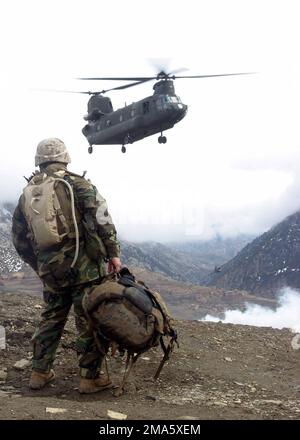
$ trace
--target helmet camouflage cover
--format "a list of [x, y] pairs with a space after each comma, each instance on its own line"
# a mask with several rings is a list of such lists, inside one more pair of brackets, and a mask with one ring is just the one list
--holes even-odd
[[48, 162], [53, 162], [70, 163], [71, 159], [69, 154], [63, 141], [57, 138], [50, 138], [42, 140], [38, 145], [35, 157], [35, 167]]

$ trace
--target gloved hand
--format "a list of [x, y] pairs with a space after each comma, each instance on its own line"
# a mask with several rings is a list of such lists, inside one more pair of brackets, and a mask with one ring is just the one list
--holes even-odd
[[110, 259], [108, 263], [108, 273], [112, 273], [111, 272], [115, 273], [119, 273], [121, 269], [122, 266], [120, 258], [116, 257], [114, 257]]

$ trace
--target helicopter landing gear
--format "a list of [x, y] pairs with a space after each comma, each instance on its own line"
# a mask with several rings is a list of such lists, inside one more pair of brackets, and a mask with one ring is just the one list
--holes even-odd
[[168, 141], [167, 140], [166, 136], [163, 136], [161, 132], [161, 136], [158, 137], [158, 143], [161, 144], [161, 143], [164, 144]]
[[93, 148], [91, 145], [88, 149], [88, 153], [91, 154], [93, 153]]
[[167, 138], [164, 136], [159, 136], [158, 139], [158, 143], [159, 143], [162, 144], [160, 143], [165, 144], [167, 142]]
[[122, 153], [125, 153], [126, 152], [126, 148], [125, 145], [129, 144], [127, 143], [132, 143], [132, 141], [129, 133], [125, 136], [122, 147], [121, 148]]

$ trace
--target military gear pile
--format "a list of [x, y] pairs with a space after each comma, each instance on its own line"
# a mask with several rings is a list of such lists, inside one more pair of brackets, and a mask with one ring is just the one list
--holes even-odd
[[[161, 343], [165, 355], [162, 363], [159, 368], [160, 373], [163, 364], [168, 358], [174, 343], [177, 339], [176, 331], [172, 328], [172, 319], [166, 305], [159, 293], [151, 291], [142, 282], [136, 282], [134, 277], [127, 268], [122, 268], [118, 279], [113, 275], [108, 275], [100, 285], [94, 286], [85, 295], [83, 299], [83, 307], [90, 321], [92, 326], [101, 337], [109, 342], [113, 342], [117, 343], [120, 349], [126, 349], [129, 354], [138, 357], [140, 354]], [[163, 340], [164, 335], [170, 338], [170, 343], [168, 348], [166, 348]], [[154, 378], [159, 377], [157, 373]]]
[[43, 139], [38, 145], [35, 158], [35, 167], [49, 162], [58, 162], [66, 164], [72, 162], [69, 154], [63, 141], [59, 139], [55, 138]]

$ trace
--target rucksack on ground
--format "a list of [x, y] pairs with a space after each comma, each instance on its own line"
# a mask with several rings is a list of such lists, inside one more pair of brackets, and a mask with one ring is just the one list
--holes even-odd
[[[127, 350], [128, 356], [127, 366], [129, 370], [125, 375], [123, 381], [123, 386], [132, 366], [140, 355], [151, 348], [160, 344], [164, 352], [164, 357], [154, 377], [157, 378], [165, 362], [169, 356], [178, 337], [172, 323], [172, 319], [167, 307], [160, 294], [152, 291], [141, 282], [136, 282], [134, 277], [127, 268], [122, 268], [119, 277], [109, 274], [100, 285], [93, 286], [85, 295], [83, 299], [83, 306], [86, 314], [95, 332], [110, 343], [117, 343], [120, 350]], [[165, 336], [169, 341], [167, 347], [164, 341]]]

